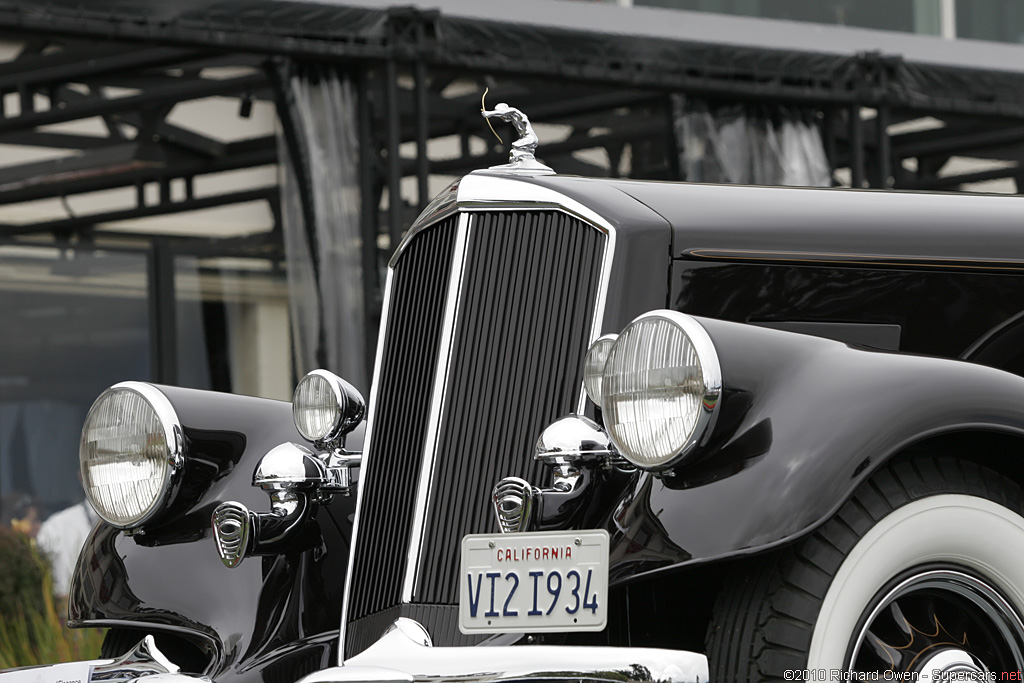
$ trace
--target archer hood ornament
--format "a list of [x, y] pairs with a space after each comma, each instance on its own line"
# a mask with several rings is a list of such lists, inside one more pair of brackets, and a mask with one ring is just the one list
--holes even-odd
[[499, 103], [494, 110], [481, 109], [482, 116], [486, 119], [497, 118], [512, 123], [520, 137], [512, 143], [508, 164], [490, 167], [495, 170], [518, 171], [534, 173], [554, 173], [553, 169], [537, 161], [534, 153], [539, 143], [539, 139], [530, 123], [529, 118], [521, 111], [504, 103]]

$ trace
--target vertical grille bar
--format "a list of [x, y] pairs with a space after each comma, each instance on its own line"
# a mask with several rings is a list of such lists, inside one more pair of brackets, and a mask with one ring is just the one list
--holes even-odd
[[427, 429], [455, 238], [457, 218], [451, 218], [422, 232], [396, 265], [392, 279], [392, 307], [389, 314], [382, 358], [374, 421], [376, 425], [367, 458], [367, 473], [359, 485], [363, 488], [360, 515], [360, 526], [355, 550], [349, 609], [349, 619], [364, 617], [398, 604], [413, 516], [412, 503], [415, 497], [419, 464]]
[[489, 492], [501, 476], [518, 476], [539, 485], [548, 472], [533, 460], [534, 445], [542, 429], [555, 418], [574, 411], [582, 383], [582, 361], [587, 347], [598, 289], [604, 234], [564, 214], [548, 212], [507, 212], [474, 215], [471, 221], [462, 299], [452, 344], [452, 360], [447, 389], [448, 399], [441, 420], [414, 602], [422, 604], [452, 604], [457, 602], [458, 551], [462, 535], [495, 530]]

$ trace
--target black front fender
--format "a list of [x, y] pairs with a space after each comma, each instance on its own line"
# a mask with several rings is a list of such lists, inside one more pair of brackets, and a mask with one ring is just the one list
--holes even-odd
[[864, 480], [895, 454], [928, 437], [965, 430], [1002, 432], [1024, 437], [1024, 378], [968, 362], [857, 349], [833, 340], [699, 317], [716, 345], [722, 366], [724, 390], [717, 424], [695, 460], [677, 469], [672, 477], [636, 476], [602, 524], [611, 534], [612, 581], [622, 581], [688, 564], [759, 552], [800, 538], [830, 517]]
[[270, 501], [266, 493], [252, 486], [252, 473], [263, 454], [283, 442], [304, 442], [292, 424], [291, 403], [202, 391], [160, 386], [177, 413], [187, 442], [184, 478], [176, 498], [188, 504], [173, 506], [166, 517], [148, 525], [142, 535], [129, 536], [103, 523], [94, 529], [79, 559], [69, 599], [70, 623], [83, 626], [109, 626], [146, 633], [172, 634], [195, 645], [202, 654], [206, 674], [221, 680], [263, 680], [263, 670], [276, 664], [292, 671], [318, 669], [334, 662], [355, 499], [336, 495], [330, 504], [320, 506], [302, 538], [290, 551], [274, 557], [252, 557], [231, 570], [221, 563], [211, 533], [211, 513], [219, 503], [229, 500], [239, 501], [254, 511], [269, 511]]

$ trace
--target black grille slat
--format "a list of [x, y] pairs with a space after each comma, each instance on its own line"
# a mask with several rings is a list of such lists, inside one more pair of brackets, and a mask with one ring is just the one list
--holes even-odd
[[536, 212], [507, 212], [473, 216], [464, 275], [465, 293], [456, 323], [448, 392], [450, 399], [442, 416], [415, 603], [448, 604], [456, 603], [459, 544], [463, 535], [496, 530], [489, 500], [490, 489], [503, 476], [518, 476], [540, 485], [548, 475], [545, 467], [533, 461], [533, 448], [540, 431], [554, 419], [575, 410], [582, 381], [582, 361], [589, 335], [599, 283], [603, 237], [596, 229], [562, 214]]
[[437, 359], [450, 274], [456, 219], [450, 219], [421, 233], [396, 267], [392, 277], [392, 306], [387, 318], [388, 332], [382, 356], [374, 422], [381, 427], [374, 432], [367, 456], [367, 471], [360, 484], [363, 489], [359, 528], [353, 568], [353, 590], [350, 597], [349, 618], [360, 618], [396, 605], [399, 601], [412, 522], [412, 511], [437, 367]]
[[350, 657], [364, 650], [379, 639], [401, 614], [400, 606], [397, 605], [388, 609], [350, 621], [346, 630], [346, 656]]
[[595, 313], [606, 235], [582, 221], [552, 210], [470, 213], [460, 299], [451, 340], [451, 359], [438, 426], [435, 454], [412, 604], [400, 604], [430, 416], [430, 402], [436, 379], [458, 218], [446, 219], [413, 237], [395, 266], [375, 404], [373, 432], [360, 485], [362, 493], [350, 591], [345, 657], [353, 656], [376, 640], [381, 629], [400, 614], [429, 621], [435, 643], [461, 644], [464, 639], [457, 631], [457, 578], [461, 538], [466, 534], [497, 531], [489, 500], [490, 489], [503, 476], [518, 476], [543, 486], [549, 477], [547, 469], [533, 461], [533, 447], [541, 429], [558, 417], [575, 410], [582, 384], [582, 365]]

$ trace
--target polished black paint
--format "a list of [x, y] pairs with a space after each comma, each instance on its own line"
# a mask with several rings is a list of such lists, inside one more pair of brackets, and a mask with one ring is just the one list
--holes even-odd
[[[710, 442], [672, 478], [638, 474], [599, 523], [612, 533], [612, 576], [620, 581], [658, 569], [754, 552], [799, 537], [823, 521], [880, 464], [909, 445], [931, 436], [963, 430], [998, 431], [1020, 437], [1024, 426], [1024, 380], [1015, 375], [954, 360], [872, 352], [802, 334], [754, 327], [761, 325], [811, 330], [821, 324], [842, 341], [892, 348], [898, 335], [898, 351], [954, 359], [962, 357], [1010, 370], [1024, 366], [1009, 348], [1024, 335], [1008, 322], [1024, 311], [1024, 242], [1020, 231], [1024, 202], [1020, 198], [818, 189], [744, 187], [547, 177], [528, 181], [558, 190], [595, 209], [616, 225], [619, 248], [642, 243], [653, 254], [630, 260], [631, 275], [609, 290], [608, 310], [625, 311], [651, 305], [662, 293], [655, 276], [652, 211], [671, 226], [668, 307], [703, 317], [719, 348], [725, 381], [721, 412]], [[624, 321], [606, 319], [605, 332], [619, 332]], [[640, 216], [648, 227], [634, 232], [631, 216]], [[621, 194], [637, 200], [644, 210], [623, 201]]]
[[989, 331], [962, 353], [961, 358], [985, 365], [996, 367], [1024, 376], [1024, 310]]
[[[1024, 272], [1019, 275], [976, 271], [886, 269], [782, 264], [709, 264], [677, 259], [673, 267], [672, 307], [690, 314], [773, 326], [842, 323], [875, 326], [884, 331], [886, 325], [899, 329], [898, 350], [953, 358], [962, 357], [978, 340], [1024, 310]], [[846, 342], [864, 342], [866, 337], [853, 334], [858, 328], [851, 328]]]
[[[622, 180], [598, 180], [561, 176], [526, 178], [523, 183], [540, 185], [563, 193], [590, 207], [632, 237], [663, 220], [671, 229], [671, 257], [719, 262], [742, 263], [786, 261], [808, 265], [819, 263], [868, 267], [882, 263], [889, 267], [942, 268], [959, 272], [975, 267], [1005, 273], [1024, 273], [1024, 242], [1021, 238], [1022, 199], [1018, 197], [815, 188], [758, 187]], [[638, 287], [625, 298], [646, 296]], [[632, 275], [649, 276], [635, 267]]]
[[717, 427], [708, 444], [691, 463], [684, 462], [670, 478], [639, 473], [601, 523], [611, 534], [612, 581], [620, 581], [692, 562], [719, 559], [770, 547], [797, 538], [827, 519], [866, 478], [890, 457], [926, 437], [967, 431], [1009, 434], [1024, 441], [1024, 379], [1007, 372], [955, 360], [863, 350], [835, 341], [719, 320], [697, 318], [708, 331], [718, 351], [723, 371], [724, 392]]
[[250, 558], [232, 570], [220, 562], [211, 534], [211, 513], [221, 501], [236, 500], [256, 511], [269, 510], [269, 497], [252, 484], [252, 474], [261, 456], [284, 441], [304, 443], [293, 424], [290, 403], [170, 387], [159, 387], [171, 401], [185, 430], [187, 463], [181, 486], [189, 508], [175, 507], [163, 518], [146, 527], [143, 535], [128, 536], [102, 523], [93, 532], [80, 558], [68, 606], [72, 623], [137, 629], [141, 632], [173, 633], [193, 643], [209, 664], [204, 673], [221, 681], [293, 680], [295, 671], [319, 669], [336, 658], [336, 645], [355, 498], [340, 496], [318, 510], [303, 534], [281, 556]]
[[777, 188], [620, 181], [615, 186], [662, 214], [672, 224], [674, 235], [673, 256], [747, 262], [761, 258], [811, 263], [845, 257], [869, 268], [873, 260], [917, 267], [928, 267], [930, 263], [944, 262], [960, 269], [974, 265], [1010, 272], [1024, 271], [1024, 240], [1020, 240], [1022, 201], [1019, 197], [808, 188]]

